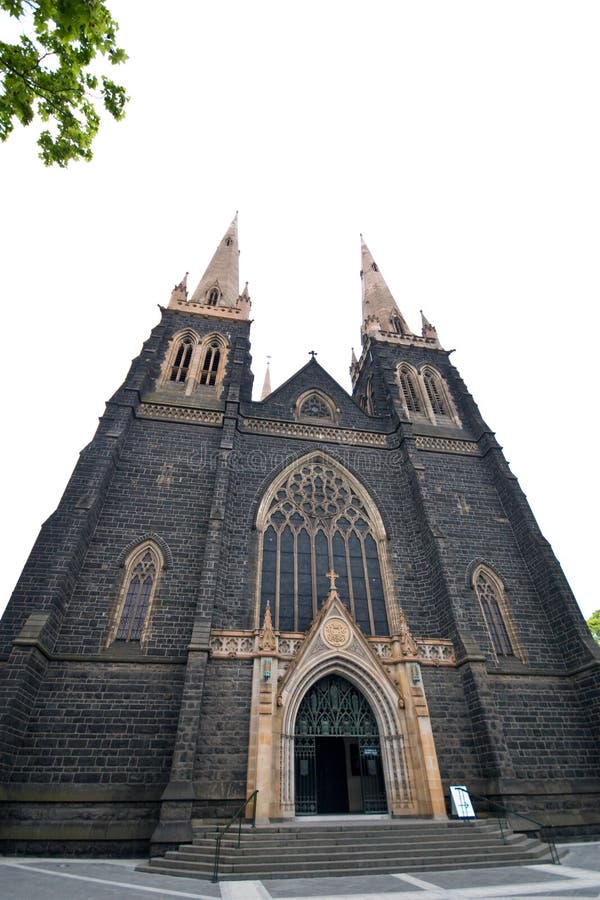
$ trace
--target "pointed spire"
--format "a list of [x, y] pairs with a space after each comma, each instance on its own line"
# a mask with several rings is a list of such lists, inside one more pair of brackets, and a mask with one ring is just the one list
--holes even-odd
[[[239, 295], [239, 260], [237, 211], [235, 216], [221, 241], [191, 298], [191, 302], [195, 303], [232, 308], [236, 306]], [[218, 291], [217, 296], [212, 291]]]
[[363, 311], [363, 333], [370, 334], [382, 332], [391, 332], [408, 336], [412, 334], [374, 260], [361, 234], [361, 268]]
[[267, 398], [271, 392], [270, 367], [270, 357], [268, 357], [267, 365], [261, 396], [261, 401], [265, 400], [266, 396]]

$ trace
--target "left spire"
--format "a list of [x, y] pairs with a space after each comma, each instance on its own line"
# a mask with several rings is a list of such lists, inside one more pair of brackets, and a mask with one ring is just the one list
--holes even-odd
[[187, 309], [186, 311], [229, 318], [248, 318], [250, 303], [247, 287], [241, 295], [239, 285], [238, 212], [235, 216], [217, 248], [199, 283], [188, 301], [183, 300], [181, 293], [171, 299], [169, 308]]

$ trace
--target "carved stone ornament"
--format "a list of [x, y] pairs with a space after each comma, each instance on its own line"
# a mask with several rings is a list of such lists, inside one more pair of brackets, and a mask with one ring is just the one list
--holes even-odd
[[262, 627], [259, 634], [259, 638], [258, 642], [260, 651], [276, 651], [276, 639], [273, 631], [271, 613], [269, 604], [267, 604], [265, 611]]
[[349, 643], [351, 636], [350, 630], [347, 624], [341, 618], [331, 617], [325, 622], [322, 629], [322, 635], [324, 640], [330, 647], [338, 649], [344, 647]]

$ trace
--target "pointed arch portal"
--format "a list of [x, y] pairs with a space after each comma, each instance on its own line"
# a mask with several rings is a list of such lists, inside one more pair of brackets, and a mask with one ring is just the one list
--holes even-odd
[[333, 674], [321, 679], [306, 693], [300, 705], [296, 719], [294, 738], [295, 800], [296, 815], [359, 813], [377, 813], [388, 812], [382, 765], [379, 731], [375, 717], [364, 695], [344, 677]]

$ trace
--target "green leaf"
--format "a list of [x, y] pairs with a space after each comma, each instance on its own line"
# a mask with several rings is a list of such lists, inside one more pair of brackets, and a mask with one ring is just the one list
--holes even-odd
[[92, 143], [99, 129], [101, 112], [106, 111], [117, 120], [123, 119], [128, 98], [124, 88], [103, 74], [99, 77], [88, 68], [93, 61], [103, 59], [112, 66], [127, 60], [125, 52], [116, 45], [117, 26], [103, 0], [5, 0], [0, 0], [0, 9], [23, 21], [24, 32], [15, 44], [0, 43], [0, 140], [5, 141], [12, 132], [16, 123], [27, 125], [37, 116], [52, 126], [39, 137], [40, 156], [46, 165], [56, 164], [63, 167], [74, 159], [92, 159]]

